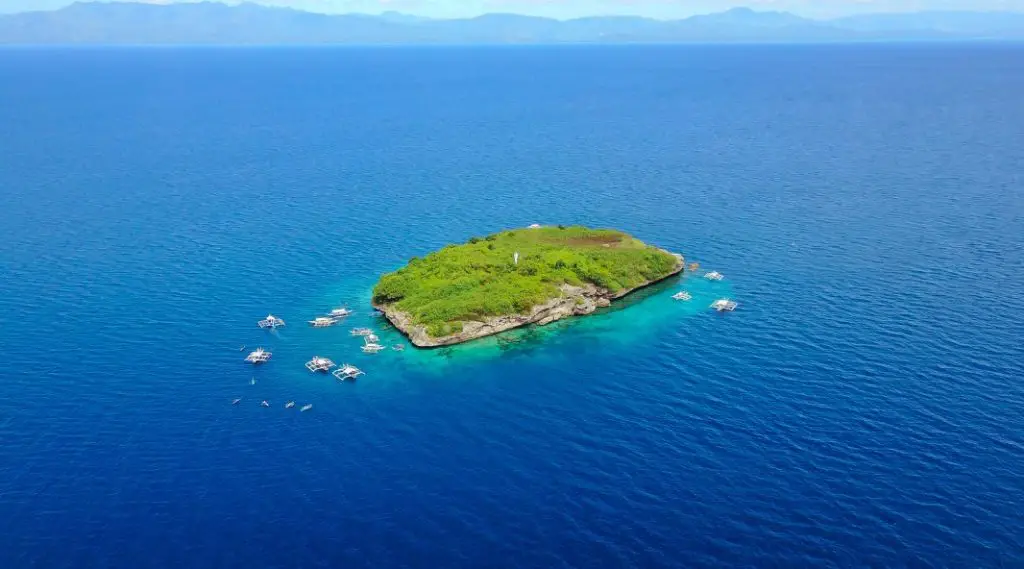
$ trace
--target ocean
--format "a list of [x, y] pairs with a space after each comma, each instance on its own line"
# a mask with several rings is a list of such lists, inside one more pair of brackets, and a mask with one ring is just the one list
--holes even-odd
[[[5, 48], [0, 53], [0, 566], [7, 568], [336, 567], [641, 568], [674, 567], [1024, 567], [1024, 104], [1024, 46], [1011, 44], [883, 44], [835, 46], [644, 46], [364, 48]], [[606, 313], [443, 350], [362, 354], [349, 328], [373, 325], [390, 345], [404, 340], [372, 315], [367, 301], [378, 276], [445, 244], [536, 222], [619, 228], [726, 275], [718, 284], [693, 276], [645, 291]], [[302, 365], [315, 354], [360, 366], [367, 374], [352, 384], [307, 372]], [[344, 325], [318, 331], [304, 321], [344, 303], [357, 312]], [[273, 361], [257, 370], [241, 361], [257, 345], [273, 351]], [[727, 296], [741, 303], [733, 314], [708, 311], [710, 301]], [[289, 323], [273, 333], [255, 325], [270, 312]], [[695, 294], [688, 304], [670, 298], [683, 288]]]

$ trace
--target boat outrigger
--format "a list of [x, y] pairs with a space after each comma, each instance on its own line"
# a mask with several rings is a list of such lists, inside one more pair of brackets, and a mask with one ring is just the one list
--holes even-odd
[[258, 349], [250, 353], [245, 359], [245, 361], [256, 365], [266, 363], [271, 359], [272, 353], [261, 348]]
[[724, 275], [716, 271], [705, 273], [704, 278], [706, 279], [716, 281], [720, 281], [724, 279]]
[[309, 321], [310, 325], [316, 328], [321, 328], [333, 326], [337, 323], [337, 319], [330, 317], [318, 317], [313, 320]]
[[730, 312], [735, 310], [739, 303], [726, 299], [720, 299], [711, 304], [711, 308], [720, 312]]
[[363, 371], [349, 364], [343, 364], [340, 368], [334, 371], [333, 374], [336, 378], [343, 381], [346, 380], [354, 380], [358, 377], [365, 374]]
[[335, 363], [329, 359], [316, 356], [304, 365], [311, 372], [319, 372], [326, 373], [330, 371], [330, 369], [336, 367]]
[[263, 329], [274, 329], [285, 326], [285, 321], [272, 315], [268, 315], [265, 319], [259, 321], [258, 326]]
[[685, 291], [681, 291], [672, 296], [673, 300], [684, 301], [688, 301], [692, 299], [692, 295]]

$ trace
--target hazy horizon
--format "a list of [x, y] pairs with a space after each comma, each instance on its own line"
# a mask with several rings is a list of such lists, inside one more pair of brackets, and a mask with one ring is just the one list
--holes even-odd
[[[1002, 11], [1024, 12], [1024, 0], [695, 0], [687, 2], [670, 0], [249, 0], [253, 3], [331, 14], [346, 13], [377, 14], [390, 11], [435, 18], [457, 18], [497, 12], [549, 17], [563, 19], [592, 16], [634, 15], [655, 18], [680, 18], [742, 7], [766, 11], [787, 11], [804, 17], [827, 18], [867, 13], [908, 12], [938, 10]], [[73, 4], [76, 0], [0, 0], [0, 14], [57, 9]], [[136, 3], [161, 4], [192, 3], [196, 0], [135, 0]], [[213, 0], [226, 4], [237, 4], [241, 2]]]

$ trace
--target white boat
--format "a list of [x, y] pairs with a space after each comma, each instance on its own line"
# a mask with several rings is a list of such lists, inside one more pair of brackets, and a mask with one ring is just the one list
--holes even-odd
[[364, 339], [365, 343], [361, 350], [365, 353], [369, 353], [374, 354], [387, 349], [386, 347], [380, 344], [375, 341], [371, 341], [369, 336]]
[[400, 351], [398, 352], [404, 351], [405, 347], [403, 344], [397, 344], [391, 347], [395, 351]]
[[335, 363], [329, 359], [316, 356], [304, 365], [311, 372], [320, 372], [324, 373], [328, 372], [331, 368], [336, 367]]
[[673, 299], [680, 301], [688, 301], [692, 299], [692, 295], [685, 291], [681, 291], [672, 296]]
[[720, 299], [711, 304], [711, 308], [720, 312], [730, 312], [735, 310], [739, 303], [726, 299]]
[[265, 400], [263, 402], [262, 400], [261, 406], [269, 408], [270, 406], [269, 402]]
[[258, 324], [260, 328], [267, 329], [274, 329], [285, 326], [285, 321], [272, 315], [268, 315], [265, 319], [259, 321]]
[[353, 314], [353, 311], [345, 307], [340, 308], [335, 308], [330, 312], [330, 316], [334, 318], [343, 318]]
[[261, 348], [258, 349], [250, 353], [245, 359], [245, 361], [256, 365], [266, 363], [271, 359], [272, 353]]
[[293, 401], [291, 401], [285, 404], [285, 408], [288, 409], [292, 408], [295, 406], [295, 402]]
[[704, 278], [706, 279], [716, 281], [720, 281], [724, 279], [724, 275], [716, 271], [705, 273]]
[[329, 327], [334, 325], [338, 322], [335, 318], [327, 317], [317, 317], [316, 319], [309, 321], [310, 325], [316, 328], [320, 328]]
[[369, 343], [379, 343], [380, 338], [375, 334], [372, 333], [365, 336], [365, 341]]
[[241, 399], [242, 398], [237, 398], [232, 401], [232, 405], [237, 405], [240, 403]]
[[343, 364], [340, 368], [334, 371], [333, 374], [338, 380], [353, 380], [360, 376], [366, 374], [363, 371], [349, 364]]
[[368, 336], [373, 334], [372, 330], [368, 328], [355, 328], [350, 331], [352, 336]]
[[301, 412], [305, 412], [313, 408], [313, 405], [311, 404], [307, 404], [300, 409]]

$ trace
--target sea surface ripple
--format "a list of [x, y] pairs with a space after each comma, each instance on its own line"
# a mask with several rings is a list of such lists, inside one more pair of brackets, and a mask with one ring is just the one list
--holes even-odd
[[[302, 49], [2, 49], [0, 68], [0, 568], [321, 567], [1024, 567], [1024, 176], [1024, 47], [991, 45]], [[537, 222], [618, 227], [726, 274], [721, 284], [692, 277], [644, 292], [621, 310], [447, 350], [363, 355], [348, 327], [374, 325], [366, 303], [375, 277], [448, 242]], [[353, 384], [308, 374], [302, 364], [315, 353], [361, 366], [368, 374]], [[343, 327], [312, 331], [303, 321], [344, 302], [359, 311]], [[255, 371], [242, 363], [242, 345], [272, 349], [273, 361]], [[715, 315], [706, 306], [721, 295], [741, 302], [735, 314]], [[271, 311], [290, 325], [266, 334], [254, 324]], [[689, 305], [668, 298], [682, 287], [696, 295]]]

